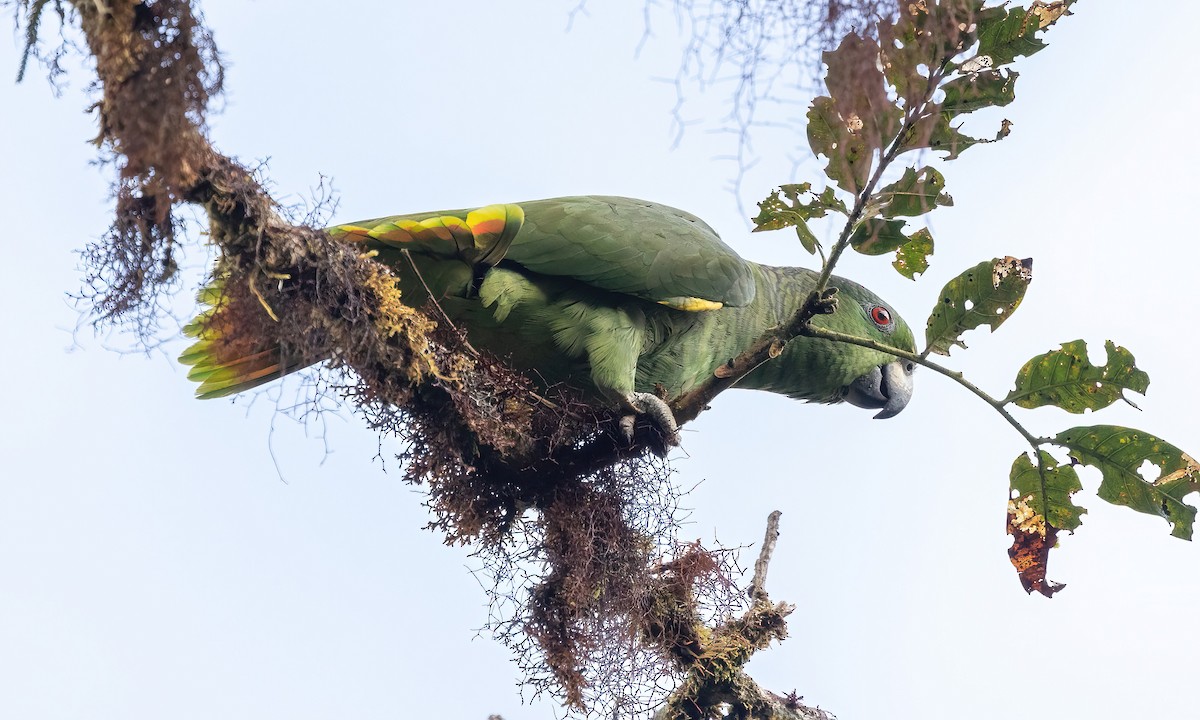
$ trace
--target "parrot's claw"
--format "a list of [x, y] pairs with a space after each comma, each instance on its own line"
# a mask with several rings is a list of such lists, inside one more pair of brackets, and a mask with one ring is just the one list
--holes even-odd
[[811, 308], [814, 315], [828, 314], [832, 314], [836, 312], [838, 306], [839, 300], [837, 296], [838, 290], [835, 286], [827, 288], [819, 295], [815, 293], [811, 294], [807, 302]]
[[633, 442], [636, 415], [645, 415], [651, 420], [661, 434], [664, 447], [660, 454], [665, 455], [666, 450], [680, 444], [678, 428], [671, 408], [661, 399], [652, 393], [634, 392], [626, 395], [624, 401], [628, 410], [632, 410], [634, 414], [623, 415], [619, 421], [620, 432], [627, 442]]

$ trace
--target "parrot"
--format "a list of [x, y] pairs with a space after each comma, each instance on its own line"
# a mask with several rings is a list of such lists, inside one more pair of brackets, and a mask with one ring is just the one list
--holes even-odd
[[[338, 225], [326, 229], [333, 239], [355, 245], [392, 268], [405, 303], [418, 308], [432, 300], [476, 348], [483, 348], [545, 387], [562, 383], [623, 414], [618, 424], [629, 439], [637, 416], [649, 417], [671, 444], [679, 444], [675, 419], [663, 397], [676, 398], [693, 389], [773, 327], [791, 319], [817, 285], [818, 273], [807, 268], [769, 266], [742, 259], [709, 225], [690, 213], [653, 202], [616, 196], [573, 196], [481, 207], [390, 216]], [[782, 352], [737, 381], [735, 387], [768, 391], [809, 402], [838, 403], [879, 410], [875, 418], [891, 418], [903, 410], [912, 396], [914, 364], [886, 353], [846, 343], [802, 336], [785, 343]], [[197, 341], [181, 355], [200, 398], [222, 397], [246, 390], [300, 368], [274, 348], [226, 348], [217, 337], [224, 323], [212, 321], [219, 304], [184, 328]], [[894, 309], [862, 285], [832, 275], [829, 285], [838, 289], [835, 311], [814, 317], [812, 324], [914, 353], [914, 333]]]

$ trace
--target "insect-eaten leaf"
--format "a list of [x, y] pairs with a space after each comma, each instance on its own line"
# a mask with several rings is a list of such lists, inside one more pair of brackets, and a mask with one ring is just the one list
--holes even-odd
[[1057, 542], [1057, 530], [1052, 527], [1047, 527], [1045, 533], [1039, 533], [1024, 527], [1032, 511], [1025, 499], [1009, 501], [1008, 514], [1008, 532], [1013, 538], [1013, 542], [1008, 551], [1010, 561], [1016, 570], [1021, 583], [1027, 593], [1038, 592], [1047, 597], [1051, 597], [1057, 592], [1065, 588], [1065, 584], [1052, 581], [1046, 578], [1050, 550], [1054, 548]]
[[888, 95], [888, 88], [881, 67], [880, 47], [874, 39], [850, 33], [835, 50], [823, 53], [822, 58], [828, 68], [825, 80], [830, 95], [815, 98], [808, 114], [808, 138], [813, 154], [826, 156], [830, 160], [825, 170], [828, 177], [844, 190], [856, 194], [867, 184], [875, 154], [893, 141], [902, 125], [903, 111]]
[[934, 240], [928, 229], [922, 228], [913, 234], [906, 243], [896, 249], [896, 258], [892, 264], [901, 275], [915, 281], [916, 274], [923, 274], [929, 267], [928, 257], [934, 253]]
[[[829, 211], [833, 211], [849, 214], [845, 204], [836, 196], [833, 187], [827, 187], [819, 194], [812, 191], [809, 183], [783, 185], [758, 204], [760, 212], [753, 220], [755, 232], [781, 229], [787, 227], [794, 227], [801, 244], [809, 253], [816, 253], [820, 246], [819, 241], [806, 224], [807, 219], [824, 217]], [[801, 198], [806, 194], [811, 198], [806, 202]]]
[[1008, 554], [1026, 593], [1038, 592], [1049, 598], [1066, 586], [1047, 579], [1049, 555], [1057, 542], [1057, 535], [1060, 530], [1074, 531], [1082, 522], [1081, 516], [1086, 511], [1072, 502], [1071, 496], [1083, 488], [1072, 465], [1059, 465], [1055, 459], [1044, 451], [1038, 451], [1041, 468], [1033, 463], [1027, 453], [1017, 456], [1010, 473], [1010, 497], [1007, 509], [1007, 532], [1014, 539]]
[[900, 151], [905, 152], [916, 149], [926, 148], [947, 153], [944, 159], [949, 160], [955, 159], [965, 150], [976, 145], [998, 142], [1008, 136], [1011, 130], [1011, 122], [1006, 119], [1002, 120], [1000, 128], [993, 139], [980, 138], [967, 135], [960, 131], [961, 124], [951, 126], [951, 121], [957, 113], [939, 111], [925, 117], [913, 124], [902, 139]]
[[975, 43], [976, 18], [983, 5], [983, 0], [950, 0], [910, 2], [905, 0], [894, 20], [882, 20], [876, 24], [882, 50], [881, 58], [884, 74], [908, 107], [918, 106], [927, 92], [929, 84], [929, 69], [939, 67], [947, 60], [960, 54]]
[[1039, 18], [1039, 27], [1043, 29], [1051, 25], [1064, 15], [1070, 15], [1069, 7], [1076, 0], [1061, 0], [1053, 2], [1034, 2], [1031, 11]]
[[967, 348], [960, 336], [969, 330], [988, 324], [993, 333], [1019, 306], [1032, 279], [1032, 258], [1019, 260], [1011, 256], [982, 262], [948, 282], [939, 293], [938, 300], [927, 321], [925, 354], [934, 353], [949, 355], [951, 346]]
[[1017, 7], [996, 6], [984, 9], [977, 16], [978, 55], [992, 58], [993, 65], [997, 67], [1013, 62], [1017, 57], [1032, 55], [1045, 47], [1045, 42], [1036, 36], [1063, 16], [1070, 14], [1069, 8], [1075, 0], [1065, 0], [1061, 2], [1034, 2], [1029, 9]]
[[946, 96], [941, 103], [942, 111], [953, 115], [964, 114], [987, 107], [999, 107], [1006, 106], [1015, 100], [1015, 83], [1020, 74], [1016, 72], [1005, 69], [998, 72], [990, 71], [968, 76], [960, 76], [941, 86]]
[[874, 199], [880, 206], [880, 214], [886, 218], [894, 218], [900, 216], [919, 216], [929, 212], [938, 206], [953, 206], [953, 200], [949, 194], [942, 192], [945, 186], [945, 180], [941, 173], [929, 167], [923, 167], [919, 171], [908, 166], [900, 179], [881, 189]]
[[1072, 496], [1083, 488], [1072, 464], [1059, 465], [1053, 456], [1045, 451], [1038, 451], [1042, 470], [1033, 462], [1027, 453], [1022, 453], [1013, 464], [1010, 474], [1011, 498], [1029, 498], [1028, 502], [1038, 516], [1051, 526], [1057, 529], [1072, 532], [1082, 524], [1082, 515], [1087, 511], [1072, 502]]
[[861, 119], [854, 115], [844, 118], [840, 115], [832, 98], [822, 96], [815, 98], [807, 116], [807, 131], [810, 147], [815, 155], [824, 155], [830, 160], [825, 168], [826, 175], [840, 187], [850, 193], [857, 194], [869, 179], [874, 148], [870, 146], [862, 133]]
[[1106, 340], [1107, 363], [1099, 367], [1092, 365], [1088, 358], [1085, 340], [1077, 340], [1062, 344], [1060, 349], [1032, 358], [1019, 370], [1015, 388], [1004, 400], [1025, 408], [1033, 408], [1052, 405], [1077, 414], [1106, 407], [1120, 399], [1137, 408], [1122, 392], [1128, 389], [1144, 395], [1149, 383], [1148, 375], [1136, 367], [1133, 355], [1126, 349]]
[[[1197, 509], [1183, 502], [1184, 496], [1200, 490], [1200, 465], [1190, 456], [1171, 444], [1145, 432], [1121, 426], [1098, 425], [1089, 427], [1076, 427], [1058, 434], [1054, 439], [1055, 443], [1067, 449], [1077, 462], [1098, 468], [1103, 476], [1098, 495], [1108, 502], [1162, 517], [1172, 525], [1172, 536], [1191, 540]], [[1139, 472], [1146, 462], [1158, 468], [1159, 476], [1151, 481]]]

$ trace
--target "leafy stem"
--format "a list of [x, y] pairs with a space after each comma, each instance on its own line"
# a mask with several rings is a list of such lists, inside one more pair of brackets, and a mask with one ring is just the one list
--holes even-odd
[[885, 171], [902, 151], [905, 139], [914, 131], [917, 123], [927, 115], [937, 89], [945, 78], [946, 69], [951, 61], [951, 57], [945, 57], [936, 70], [931, 73], [919, 107], [906, 112], [902, 126], [893, 138], [886, 151], [882, 154], [879, 162], [868, 182], [859, 193], [838, 238], [828, 256], [823, 262], [814, 293], [810, 298], [810, 304], [820, 297], [832, 275], [834, 267], [842, 254], [849, 245], [855, 229], [873, 198], [874, 192]]

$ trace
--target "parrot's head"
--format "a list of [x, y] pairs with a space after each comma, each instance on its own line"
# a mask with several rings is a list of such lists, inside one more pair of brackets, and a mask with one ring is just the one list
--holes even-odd
[[[881, 410], [873, 417], [880, 419], [893, 417], [904, 409], [912, 395], [915, 363], [863, 347], [839, 343], [840, 352], [846, 356], [841, 364], [845, 369], [844, 383], [839, 388], [840, 399], [858, 407]], [[905, 321], [884, 301], [861, 285], [841, 278], [833, 278], [831, 284], [839, 288], [839, 307], [827, 322], [814, 322], [842, 332], [878, 341], [883, 344], [912, 352], [916, 351], [913, 333]]]
[[[880, 419], [893, 417], [904, 409], [912, 395], [915, 363], [885, 353], [854, 345], [813, 339], [820, 344], [818, 352], [832, 354], [833, 358], [825, 366], [832, 375], [826, 379], [826, 388], [836, 388], [832, 397], [821, 398], [833, 402], [843, 401], [858, 407], [880, 410], [874, 417]], [[869, 290], [851, 281], [834, 277], [829, 284], [838, 288], [838, 306], [834, 314], [815, 317], [812, 324], [839, 332], [877, 341], [882, 344], [916, 353], [914, 335], [907, 324], [892, 307]]]

